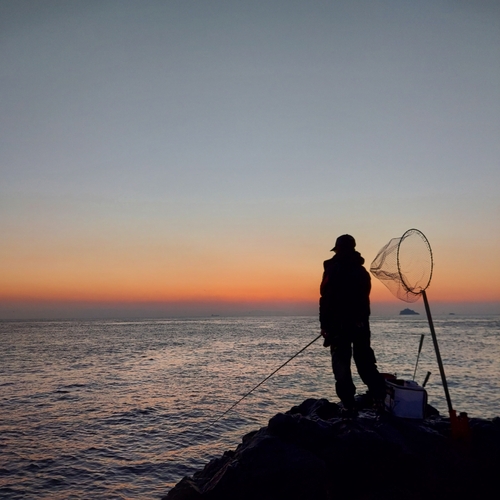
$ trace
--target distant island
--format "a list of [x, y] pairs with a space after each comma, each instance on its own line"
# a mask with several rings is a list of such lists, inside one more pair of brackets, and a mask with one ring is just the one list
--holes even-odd
[[399, 314], [402, 315], [419, 315], [419, 313], [415, 311], [408, 308], [401, 310]]

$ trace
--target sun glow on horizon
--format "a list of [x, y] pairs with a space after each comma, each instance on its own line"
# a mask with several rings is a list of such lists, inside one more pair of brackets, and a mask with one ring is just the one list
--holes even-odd
[[[69, 277], [59, 280], [55, 279], [27, 281], [19, 280], [9, 282], [5, 279], [0, 289], [0, 301], [84, 301], [97, 303], [102, 302], [167, 302], [171, 301], [192, 302], [216, 301], [227, 302], [310, 302], [317, 301], [319, 297], [319, 280], [317, 274], [306, 279], [300, 276], [285, 276], [281, 274], [259, 276], [259, 272], [247, 276], [240, 274], [237, 281], [226, 275], [216, 280], [201, 280], [195, 275], [185, 276], [183, 283], [150, 277], [140, 279], [133, 275], [124, 275], [111, 280], [89, 276], [82, 281]], [[436, 301], [457, 302], [487, 302], [500, 301], [500, 294], [497, 287], [488, 283], [476, 283], [465, 286], [459, 286], [453, 283], [438, 283], [431, 284], [427, 291], [429, 297]], [[388, 289], [376, 279], [372, 279], [371, 302], [388, 303], [396, 300]]]

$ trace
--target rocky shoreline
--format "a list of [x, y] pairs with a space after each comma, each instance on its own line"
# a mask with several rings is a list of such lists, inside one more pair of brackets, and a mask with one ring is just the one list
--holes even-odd
[[500, 464], [500, 417], [491, 420], [472, 418], [469, 422], [470, 434], [459, 439], [451, 437], [450, 419], [441, 416], [429, 406], [425, 420], [414, 420], [398, 418], [386, 414], [378, 415], [371, 409], [361, 410], [355, 419], [341, 419], [340, 406], [325, 399], [309, 399], [285, 413], [280, 413], [271, 418], [267, 426], [244, 436], [240, 445], [233, 451], [227, 451], [190, 477], [185, 477], [165, 496], [163, 500], [307, 500], [360, 499], [367, 500], [410, 499], [466, 499], [492, 498], [498, 494], [497, 476]]

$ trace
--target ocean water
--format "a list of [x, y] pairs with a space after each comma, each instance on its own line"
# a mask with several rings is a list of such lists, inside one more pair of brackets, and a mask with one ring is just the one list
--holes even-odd
[[[317, 336], [319, 332], [317, 317], [213, 318], [125, 321], [88, 321], [0, 322], [0, 498], [75, 499], [159, 499], [185, 475], [190, 475], [212, 458], [238, 445], [243, 434], [267, 424], [269, 418], [311, 397], [336, 401], [329, 351], [318, 340], [214, 424], [210, 425], [247, 392]], [[492, 418], [500, 415], [500, 316], [464, 317], [458, 315], [433, 318], [454, 408], [475, 417]], [[421, 316], [400, 316], [388, 318], [373, 317], [371, 323], [373, 345], [380, 370], [409, 379], [413, 377], [421, 333], [425, 335], [415, 380], [422, 383], [427, 371], [433, 372], [426, 387], [430, 403], [446, 416], [447, 409], [427, 320]], [[363, 384], [356, 378], [359, 393], [365, 391]]]

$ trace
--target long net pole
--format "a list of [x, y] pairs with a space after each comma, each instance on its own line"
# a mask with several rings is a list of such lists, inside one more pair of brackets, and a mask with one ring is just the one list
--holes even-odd
[[431, 313], [425, 290], [422, 290], [422, 294], [426, 312], [430, 330], [433, 342], [438, 364], [439, 369], [448, 407], [450, 415], [454, 413], [449, 392], [446, 378], [438, 344], [437, 338], [434, 327]]

